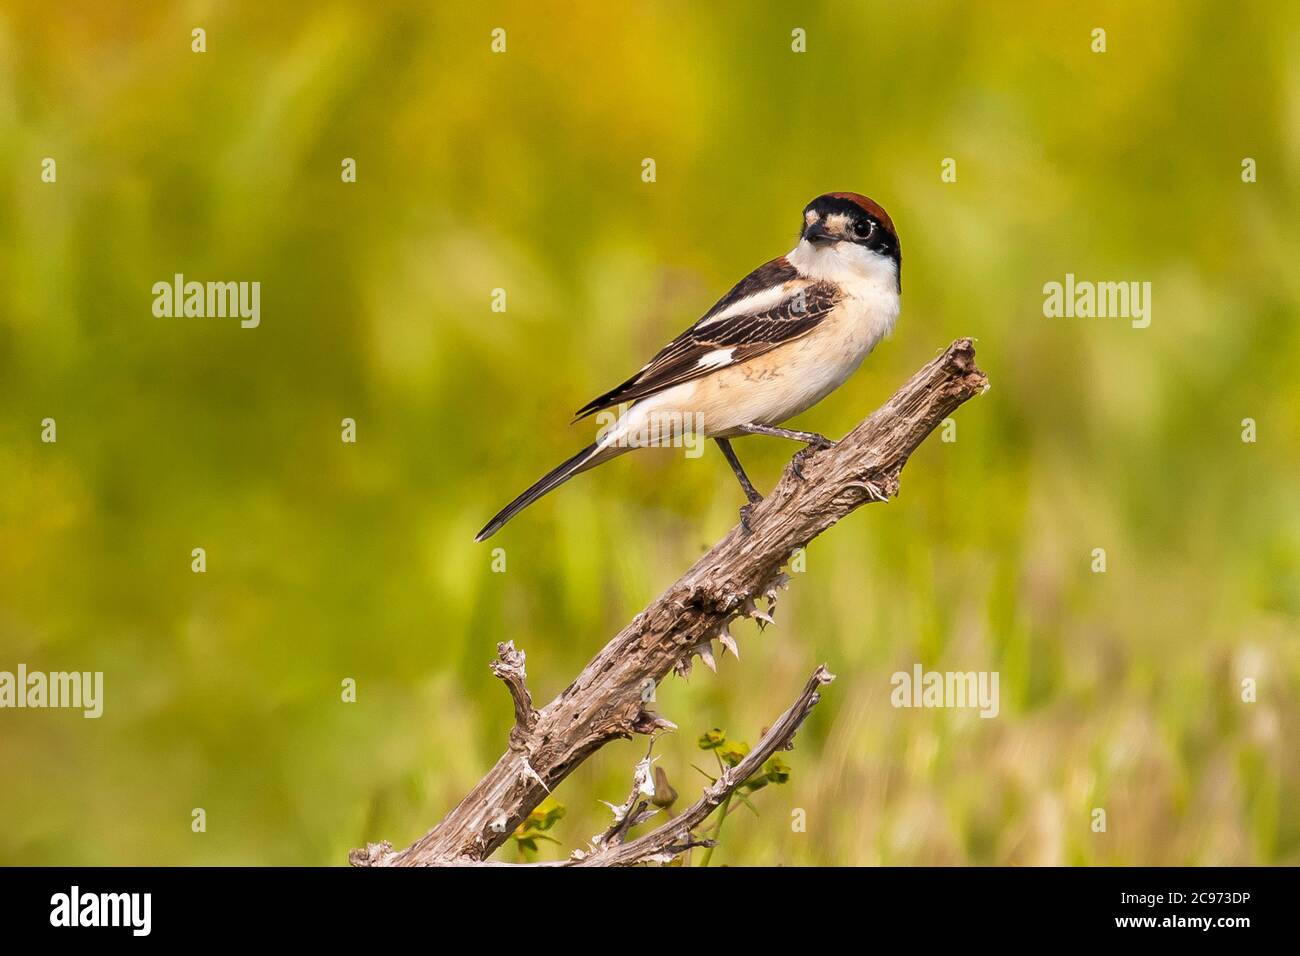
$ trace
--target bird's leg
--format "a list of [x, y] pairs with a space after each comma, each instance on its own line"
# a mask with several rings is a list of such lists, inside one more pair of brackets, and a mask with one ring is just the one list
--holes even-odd
[[717, 437], [716, 441], [737, 478], [747, 498], [748, 503], [740, 509], [742, 527], [748, 532], [752, 530], [749, 524], [749, 514], [751, 510], [762, 498], [746, 474], [728, 439]]
[[783, 438], [800, 442], [818, 449], [825, 449], [833, 447], [837, 443], [817, 433], [794, 430], [752, 423], [735, 426], [740, 431], [751, 434], [757, 434]]
[[762, 497], [755, 488], [745, 472], [734, 451], [729, 441], [724, 438], [717, 438], [716, 441], [723, 453], [737, 478], [750, 504], [761, 501]]
[[741, 432], [784, 438], [804, 443], [807, 446], [796, 454], [793, 461], [793, 471], [801, 481], [804, 477], [802, 469], [803, 462], [812, 451], [827, 449], [835, 446], [835, 442], [818, 433], [793, 430], [772, 426], [751, 423], [737, 426]]

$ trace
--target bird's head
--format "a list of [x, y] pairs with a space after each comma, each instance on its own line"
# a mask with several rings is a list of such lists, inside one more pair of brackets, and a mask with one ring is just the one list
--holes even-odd
[[865, 251], [893, 261], [897, 265], [901, 265], [901, 250], [894, 224], [886, 211], [876, 202], [860, 194], [845, 192], [837, 192], [820, 195], [804, 208], [799, 239], [817, 249], [849, 242]]

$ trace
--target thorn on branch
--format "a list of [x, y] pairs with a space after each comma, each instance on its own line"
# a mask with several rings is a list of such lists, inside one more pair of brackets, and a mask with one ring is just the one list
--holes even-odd
[[720, 629], [718, 634], [718, 638], [723, 648], [724, 655], [729, 650], [738, 661], [740, 656], [738, 646], [733, 636], [730, 632], [728, 624], [724, 623]]
[[531, 764], [526, 754], [521, 752], [520, 754], [521, 768], [520, 777], [524, 780], [533, 780], [548, 794], [550, 794], [550, 789]]
[[764, 595], [769, 603], [769, 609], [774, 607], [779, 596], [779, 592], [787, 588], [791, 579], [789, 574], [782, 572], [778, 572], [774, 577], [765, 590]]
[[635, 733], [645, 735], [652, 735], [657, 731], [674, 731], [678, 729], [677, 725], [670, 720], [652, 711], [643, 708], [632, 723], [631, 728]]

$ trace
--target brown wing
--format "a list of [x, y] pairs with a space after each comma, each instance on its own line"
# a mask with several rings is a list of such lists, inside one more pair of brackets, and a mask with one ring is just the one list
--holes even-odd
[[[841, 293], [833, 284], [801, 280], [785, 260], [779, 258], [750, 274], [697, 322], [662, 349], [644, 368], [626, 381], [583, 406], [576, 414], [577, 420], [602, 409], [637, 400], [682, 383], [751, 359], [812, 331], [840, 301]], [[780, 285], [781, 298], [760, 300], [755, 308], [716, 318], [740, 301]], [[780, 263], [789, 269], [787, 277]], [[777, 281], [763, 281], [770, 276]]]

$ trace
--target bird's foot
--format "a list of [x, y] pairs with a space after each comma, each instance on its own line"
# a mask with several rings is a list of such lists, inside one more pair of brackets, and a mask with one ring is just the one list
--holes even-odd
[[741, 526], [746, 534], [752, 533], [753, 529], [750, 520], [750, 516], [753, 509], [762, 501], [761, 496], [750, 501], [739, 509]]
[[792, 465], [792, 471], [798, 479], [805, 480], [805, 475], [803, 471], [803, 466], [808, 459], [817, 452], [834, 447], [837, 443], [820, 435], [815, 435], [815, 441], [809, 441], [807, 445], [795, 454]]

